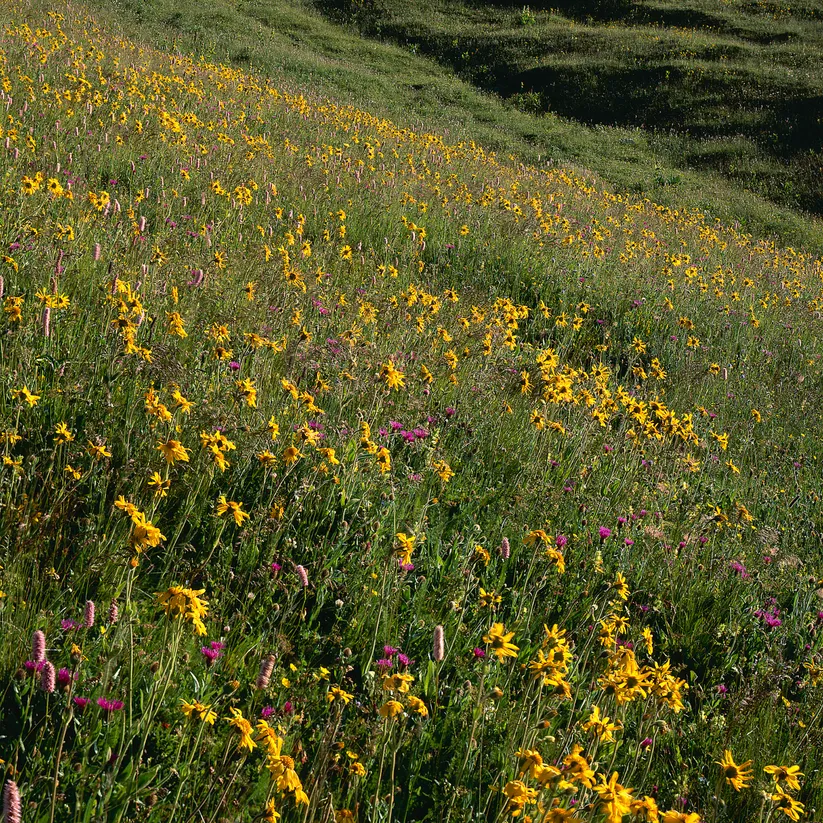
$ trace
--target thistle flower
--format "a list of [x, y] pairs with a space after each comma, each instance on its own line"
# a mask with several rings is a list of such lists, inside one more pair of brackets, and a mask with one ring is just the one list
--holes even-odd
[[275, 656], [270, 654], [261, 661], [259, 673], [256, 682], [256, 687], [262, 691], [268, 687], [275, 663]]
[[53, 664], [46, 660], [40, 672], [40, 686], [42, 690], [48, 694], [53, 692], [55, 688], [56, 673]]
[[22, 819], [21, 808], [21, 802], [18, 787], [14, 780], [7, 780], [4, 788], [3, 797], [3, 823], [21, 823]]
[[89, 698], [79, 696], [73, 698], [72, 701], [75, 707], [75, 710], [80, 713], [83, 713], [91, 702]]
[[102, 697], [97, 700], [97, 705], [109, 715], [112, 713], [123, 709], [124, 705], [123, 701]]
[[67, 668], [63, 667], [57, 672], [57, 682], [61, 689], [67, 690], [72, 682], [78, 678], [78, 673], [74, 672]]
[[35, 663], [38, 663], [45, 660], [46, 646], [45, 634], [40, 630], [36, 630], [33, 634], [32, 639], [32, 658]]
[[437, 625], [434, 630], [433, 643], [433, 659], [438, 662], [443, 661], [445, 657], [444, 629], [442, 625]]
[[89, 600], [85, 603], [83, 622], [83, 628], [90, 629], [94, 626], [95, 618], [95, 605], [93, 601]]

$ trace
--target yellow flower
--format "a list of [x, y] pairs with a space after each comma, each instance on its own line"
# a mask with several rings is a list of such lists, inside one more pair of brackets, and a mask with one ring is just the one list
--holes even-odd
[[801, 815], [805, 813], [805, 809], [804, 805], [780, 789], [771, 795], [771, 800], [776, 804], [776, 808], [781, 811], [793, 821], [799, 821]]
[[690, 813], [686, 813], [678, 811], [673, 810], [663, 813], [663, 823], [701, 823], [701, 819], [699, 814], [694, 812]]
[[329, 703], [333, 703], [336, 700], [340, 700], [346, 705], [353, 699], [354, 695], [345, 691], [341, 687], [331, 686], [325, 697]]
[[622, 572], [617, 572], [615, 580], [612, 585], [619, 597], [623, 600], [627, 600], [630, 593], [628, 585]]
[[455, 474], [447, 462], [442, 460], [440, 461], [436, 461], [433, 465], [434, 470], [437, 472], [440, 478], [443, 483], [448, 483], [449, 481]]
[[512, 817], [516, 817], [521, 814], [527, 804], [533, 804], [536, 800], [538, 791], [527, 786], [520, 779], [515, 781], [509, 781], [504, 788], [503, 792], [508, 799], [506, 810]]
[[189, 462], [189, 455], [187, 451], [178, 440], [168, 439], [166, 442], [158, 441], [157, 450], [161, 452], [168, 464], [172, 464], [177, 460], [184, 462]]
[[25, 401], [31, 407], [35, 406], [39, 400], [41, 396], [34, 394], [29, 391], [28, 387], [24, 385], [24, 387], [20, 389], [14, 390], [12, 392], [14, 399]]
[[216, 511], [218, 516], [222, 516], [230, 510], [237, 526], [242, 526], [245, 520], [249, 519], [250, 515], [242, 510], [243, 502], [228, 501], [225, 495], [220, 495]]
[[589, 717], [586, 722], [581, 724], [581, 728], [586, 732], [590, 732], [597, 736], [601, 742], [614, 742], [614, 737], [613, 732], [618, 731], [623, 727], [620, 723], [611, 723], [608, 716], [601, 716], [599, 706], [593, 706]]
[[236, 385], [241, 395], [249, 407], [256, 408], [257, 390], [250, 379], [246, 378], [245, 379], [236, 381]]
[[196, 590], [174, 585], [163, 592], [156, 593], [158, 604], [164, 611], [167, 616], [174, 617], [181, 617], [192, 622], [197, 634], [202, 636], [206, 634], [206, 629], [202, 619], [208, 614], [208, 602], [199, 597], [206, 589]]
[[237, 731], [240, 737], [238, 744], [239, 749], [246, 749], [251, 752], [257, 746], [251, 735], [252, 729], [251, 723], [243, 717], [241, 710], [231, 707], [229, 710], [233, 716], [229, 718], [225, 718]]
[[416, 539], [415, 535], [407, 535], [401, 532], [395, 535], [400, 547], [396, 551], [400, 563], [404, 565], [410, 564], [413, 550], [415, 545]]
[[75, 438], [65, 422], [60, 422], [55, 429], [55, 445], [61, 445], [65, 443], [72, 442]]
[[600, 798], [600, 811], [605, 813], [608, 823], [620, 823], [625, 815], [629, 813], [632, 800], [631, 795], [633, 790], [626, 789], [617, 782], [618, 773], [614, 772], [609, 780], [605, 781], [605, 775], [601, 776], [601, 783], [594, 786], [593, 788]]
[[391, 358], [387, 364], [383, 365], [380, 373], [386, 382], [390, 389], [398, 390], [405, 386], [405, 374], [396, 368]]
[[493, 623], [488, 633], [482, 638], [485, 643], [491, 646], [491, 650], [497, 657], [501, 663], [508, 657], [516, 658], [519, 650], [519, 647], [510, 642], [514, 636], [514, 632], [505, 633], [505, 628], [503, 623]]
[[109, 458], [113, 455], [107, 450], [105, 443], [97, 445], [88, 440], [87, 445], [87, 451], [92, 457], [98, 459], [105, 458]]
[[788, 788], [794, 791], [799, 791], [801, 787], [798, 778], [805, 776], [800, 771], [800, 767], [796, 765], [790, 766], [783, 766], [769, 765], [763, 768], [766, 773], [771, 775], [775, 783], [785, 782]]
[[286, 465], [291, 465], [304, 456], [295, 445], [290, 445], [282, 452], [282, 457]]
[[159, 472], [155, 471], [151, 476], [148, 482], [149, 486], [154, 489], [154, 494], [160, 497], [165, 497], [170, 487], [170, 481], [166, 479], [163, 479]]
[[721, 768], [721, 772], [727, 783], [733, 787], [738, 792], [742, 789], [747, 787], [749, 782], [752, 778], [752, 771], [748, 768], [753, 761], [749, 760], [739, 765], [734, 762], [732, 754], [730, 750], [726, 749], [721, 760], [716, 762]]
[[379, 715], [385, 718], [393, 718], [403, 713], [403, 708], [402, 704], [395, 700], [389, 700], [382, 706], [378, 710]]
[[413, 695], [409, 695], [407, 698], [410, 709], [422, 717], [428, 717], [428, 710], [423, 700]]

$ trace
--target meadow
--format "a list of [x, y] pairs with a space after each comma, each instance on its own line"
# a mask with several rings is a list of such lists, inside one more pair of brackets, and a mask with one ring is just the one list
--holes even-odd
[[284, 77], [159, 47], [82, 6], [45, 5], [3, 6], [0, 45], [0, 361], [0, 772], [4, 823], [71, 821], [545, 821], [707, 823], [814, 820], [823, 802], [823, 588], [820, 491], [822, 261], [809, 251], [743, 232], [694, 208], [669, 206], [615, 190], [594, 174], [557, 164], [538, 165], [333, 99]]

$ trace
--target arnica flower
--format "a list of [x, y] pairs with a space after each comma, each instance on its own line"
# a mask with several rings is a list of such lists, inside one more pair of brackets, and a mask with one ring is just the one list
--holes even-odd
[[329, 688], [329, 689], [326, 695], [326, 699], [330, 704], [336, 701], [342, 701], [346, 706], [353, 699], [354, 695], [345, 691], [345, 690], [339, 687], [333, 686]]
[[701, 823], [701, 818], [699, 814], [694, 812], [688, 813], [675, 810], [671, 810], [663, 813], [662, 819], [663, 823]]
[[230, 510], [237, 526], [242, 526], [245, 520], [249, 519], [250, 515], [242, 510], [243, 502], [228, 501], [225, 495], [220, 495], [216, 510], [217, 516], [222, 516]]
[[213, 710], [209, 704], [204, 704], [198, 701], [190, 702], [181, 699], [181, 710], [185, 716], [190, 719], [195, 713], [202, 722], [213, 726], [217, 718], [217, 713]]
[[779, 787], [776, 792], [770, 795], [771, 799], [776, 805], [775, 807], [780, 810], [793, 821], [800, 821], [800, 816], [805, 813], [805, 806], [782, 790]]
[[505, 628], [503, 623], [493, 623], [488, 633], [482, 637], [483, 641], [489, 645], [493, 654], [497, 657], [498, 661], [503, 662], [506, 658], [513, 657], [517, 657], [519, 647], [510, 642], [514, 636], [514, 632], [505, 633]]
[[253, 729], [249, 721], [243, 717], [241, 710], [232, 707], [228, 710], [232, 713], [232, 718], [225, 718], [237, 731], [240, 737], [238, 744], [238, 749], [247, 749], [250, 751], [257, 747], [251, 735]]
[[179, 586], [172, 586], [165, 591], [157, 593], [158, 605], [163, 608], [167, 616], [176, 617], [181, 617], [192, 622], [196, 633], [201, 636], [206, 634], [206, 629], [202, 619], [208, 614], [208, 602], [199, 597], [206, 589], [196, 590]]
[[12, 780], [7, 780], [4, 787], [3, 796], [3, 819], [4, 823], [22, 823], [21, 802], [19, 791], [16, 783]]
[[403, 713], [403, 705], [395, 700], [388, 700], [378, 711], [379, 715], [388, 719], [396, 717]]
[[804, 776], [798, 765], [788, 766], [769, 765], [763, 768], [767, 774], [771, 775], [775, 783], [785, 782], [788, 789], [795, 791], [799, 791], [801, 787], [798, 777], [799, 778]]
[[738, 765], [734, 761], [731, 751], [726, 749], [721, 760], [716, 762], [721, 768], [722, 775], [728, 784], [732, 786], [738, 792], [742, 789], [747, 787], [749, 782], [752, 778], [752, 773], [750, 768], [752, 761], [750, 760]]

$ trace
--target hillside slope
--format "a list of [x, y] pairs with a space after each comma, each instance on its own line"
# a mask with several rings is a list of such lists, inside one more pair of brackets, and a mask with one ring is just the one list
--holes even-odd
[[[823, 37], [818, 4], [731, 3], [720, 0], [638, 0], [634, 2], [562, 2], [522, 4], [496, 0], [363, 0], [314, 0], [314, 6], [336, 20], [353, 24], [367, 36], [402, 45], [439, 61], [479, 88], [501, 95], [528, 112], [550, 112], [590, 125], [643, 129], [648, 148], [665, 166], [723, 175], [732, 185], [747, 189], [782, 205], [820, 214], [823, 210], [823, 124]], [[602, 159], [598, 163], [596, 147], [589, 146], [584, 162], [620, 185], [644, 185]], [[631, 132], [618, 130], [602, 134], [599, 143], [637, 139]]]
[[[254, 71], [158, 49], [74, 6], [56, 10], [2, 6], [0, 88], [6, 115], [0, 136], [0, 358], [0, 772], [8, 821], [282, 821], [660, 820], [716, 823], [813, 815], [823, 800], [820, 451], [823, 264], [818, 257], [741, 233], [698, 212], [615, 193], [591, 173], [528, 165], [426, 128], [412, 128]], [[322, 59], [293, 45], [278, 54], [318, 65]]]
[[[529, 55], [551, 33], [561, 36], [556, 48], [568, 48], [570, 38], [586, 43], [592, 27], [540, 10], [535, 27], [517, 24], [521, 9], [503, 11], [483, 3], [484, 13], [458, 3], [358, 4], [355, 20], [378, 39], [364, 39], [353, 26], [341, 27], [339, 9], [332, 9], [331, 22], [318, 13], [330, 7], [310, 0], [216, 0], [207, 6], [188, 0], [97, 0], [95, 9], [137, 36], [160, 47], [208, 55], [241, 68], [251, 66], [299, 86], [307, 81], [320, 93], [357, 105], [412, 129], [424, 123], [455, 140], [474, 139], [501, 154], [540, 164], [560, 163], [594, 171], [617, 188], [675, 208], [694, 207], [759, 236], [779, 235], [785, 243], [823, 251], [823, 223], [807, 211], [816, 208], [809, 198], [792, 196], [792, 187], [815, 187], [819, 174], [811, 156], [790, 168], [752, 143], [753, 123], [748, 123], [741, 137], [729, 136], [701, 141], [639, 129], [586, 125], [544, 110], [540, 89], [501, 87], [492, 77], [488, 60], [497, 55], [503, 62], [494, 69], [494, 76], [506, 76], [511, 66], [500, 55], [503, 44], [511, 41], [513, 54]], [[575, 77], [596, 78], [598, 50], [575, 51], [586, 63]], [[623, 54], [620, 29], [607, 28], [607, 54]], [[593, 106], [617, 93], [611, 83], [601, 82]], [[559, 87], [561, 100], [591, 101], [591, 94], [565, 94], [566, 85]], [[519, 94], [507, 102], [482, 90]], [[518, 27], [512, 38], [502, 37], [502, 28]], [[652, 38], [648, 36], [634, 39], [643, 45]]]

